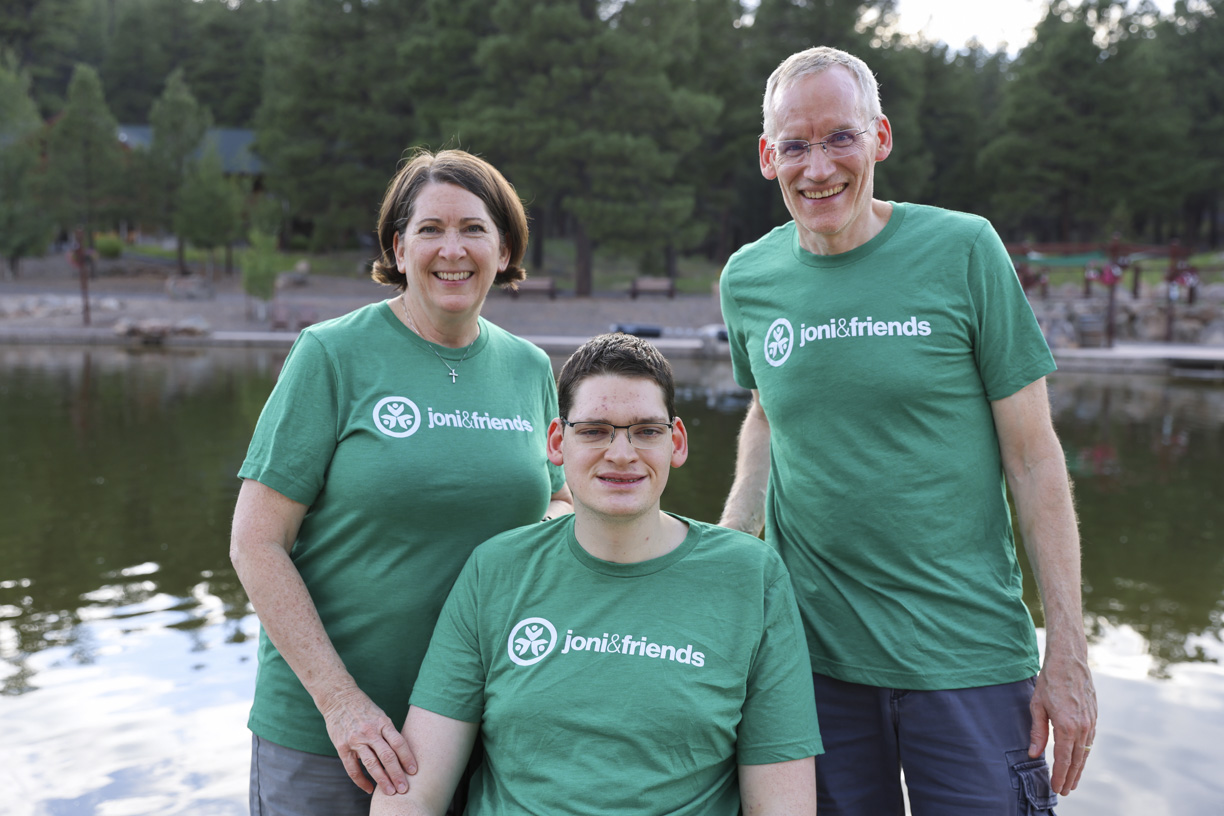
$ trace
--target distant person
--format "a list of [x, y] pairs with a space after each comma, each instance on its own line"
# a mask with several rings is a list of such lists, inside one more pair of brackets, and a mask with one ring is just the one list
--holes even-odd
[[551, 365], [543, 351], [480, 318], [481, 307], [493, 284], [511, 285], [525, 276], [520, 263], [528, 240], [525, 210], [510, 184], [491, 165], [462, 151], [419, 152], [396, 173], [383, 200], [378, 228], [381, 253], [372, 270], [375, 280], [399, 289], [399, 295], [303, 330], [261, 415], [239, 476], [244, 479], [235, 510], [230, 555], [262, 625], [259, 666], [249, 725], [252, 731], [251, 811], [260, 814], [368, 814], [372, 789], [405, 790], [416, 763], [398, 730], [407, 712], [409, 695], [445, 596], [475, 545], [501, 531], [569, 511], [571, 504], [561, 470], [547, 461], [547, 427], [557, 408]]
[[371, 816], [442, 813], [477, 738], [486, 754], [472, 784], [467, 816], [498, 814], [726, 814], [814, 814], [816, 805], [812, 756], [821, 750], [801, 625], [790, 582], [779, 557], [756, 538], [660, 511], [660, 500], [670, 469], [686, 462], [687, 431], [675, 413], [673, 376], [666, 359], [648, 342], [623, 333], [592, 338], [567, 361], [559, 377], [559, 416], [549, 426], [549, 458], [564, 468], [575, 502], [574, 515], [505, 533], [477, 548], [448, 598], [415, 686], [404, 733], [420, 763], [406, 796], [375, 793]]
[[[988, 222], [972, 215], [873, 198], [874, 167], [893, 150], [892, 126], [880, 107], [876, 79], [861, 59], [824, 46], [793, 54], [775, 70], [765, 89], [759, 159], [762, 175], [778, 182], [792, 221], [734, 254], [719, 281], [736, 380], [754, 393], [739, 439], [736, 477], [721, 520], [725, 526], [764, 534], [790, 569], [805, 625], [826, 752], [817, 762], [821, 816], [903, 814], [902, 773], [914, 814], [1046, 814], [1056, 803], [1043, 753], [1053, 725], [1053, 790], [1066, 795], [1077, 786], [1092, 745], [1097, 712], [1082, 619], [1078, 530], [1063, 452], [1052, 426], [1045, 380], [1054, 363], [1002, 244]], [[1004, 481], [1014, 498], [1019, 527], [1040, 588], [1047, 630], [1044, 662], [1040, 663], [1033, 622], [1024, 602]]]

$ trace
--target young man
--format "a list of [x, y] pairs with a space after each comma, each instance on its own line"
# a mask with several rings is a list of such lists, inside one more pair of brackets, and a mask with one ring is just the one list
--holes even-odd
[[[1078, 534], [1063, 454], [1051, 424], [1044, 378], [1055, 366], [998, 235], [981, 217], [874, 198], [874, 167], [891, 153], [894, 133], [880, 106], [875, 78], [863, 61], [833, 48], [814, 48], [788, 57], [767, 81], [759, 159], [762, 175], [778, 183], [793, 220], [733, 255], [719, 281], [737, 381], [755, 393], [740, 435], [736, 478], [720, 523], [752, 533], [764, 529], [793, 576], [806, 630], [827, 753], [817, 762], [821, 815], [903, 813], [902, 770], [914, 813], [1011, 815], [1048, 812], [1057, 793], [1068, 794], [1079, 780], [1095, 731], [1096, 705], [1082, 621]], [[1040, 588], [1047, 631], [1045, 659], [1040, 669], [1032, 619], [1025, 606], [1003, 477], [1012, 491], [1023, 539]], [[1042, 756], [1052, 724], [1055, 740], [1052, 778]]]
[[814, 755], [822, 751], [802, 630], [788, 575], [777, 555], [751, 536], [664, 513], [659, 504], [670, 470], [687, 459], [687, 433], [675, 410], [671, 367], [652, 345], [630, 335], [594, 337], [568, 360], [559, 377], [559, 416], [549, 425], [549, 459], [563, 467], [575, 500], [575, 514], [501, 534], [476, 549], [447, 600], [415, 687], [403, 732], [419, 763], [407, 794], [375, 794], [371, 814], [442, 814], [478, 735], [486, 753], [470, 789], [467, 814], [739, 814], [811, 814], [815, 812]]

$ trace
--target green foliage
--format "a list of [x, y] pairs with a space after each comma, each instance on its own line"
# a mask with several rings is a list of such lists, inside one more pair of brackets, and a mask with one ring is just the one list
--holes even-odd
[[[182, 69], [177, 69], [168, 76], [163, 94], [153, 103], [150, 115], [152, 142], [147, 156], [148, 187], [153, 206], [151, 223], [171, 229], [176, 222], [179, 200], [187, 180], [189, 159], [201, 146], [204, 135], [211, 123], [211, 114], [199, 105], [185, 82]], [[183, 249], [184, 234], [177, 233], [180, 272], [185, 271]]]
[[[265, 94], [258, 116], [258, 151], [267, 164], [269, 188], [289, 203], [291, 217], [312, 221], [314, 242], [319, 247], [344, 245], [372, 231], [380, 198], [414, 132], [412, 99], [399, 75], [396, 54], [405, 32], [413, 30], [421, 2], [360, 3], [337, 0], [299, 0], [288, 7], [288, 31], [270, 47], [265, 88], [276, 90]], [[446, 87], [450, 66], [436, 66], [435, 85]]]
[[62, 228], [71, 230], [79, 226], [90, 236], [94, 225], [118, 215], [123, 161], [116, 136], [117, 125], [106, 104], [96, 70], [81, 64], [74, 73], [68, 92], [68, 102], [59, 120], [52, 125], [47, 145], [46, 167], [42, 191], [48, 206]]
[[106, 259], [116, 259], [121, 257], [123, 253], [123, 242], [119, 237], [113, 234], [104, 234], [95, 237], [94, 243], [99, 257]]
[[0, 256], [8, 262], [11, 273], [15, 275], [21, 258], [40, 252], [50, 239], [54, 224], [38, 204], [35, 185], [39, 159], [38, 135], [42, 126], [35, 104], [28, 94], [27, 84], [0, 62]]
[[234, 182], [224, 176], [221, 160], [215, 149], [210, 147], [199, 160], [189, 166], [185, 182], [179, 192], [174, 223], [175, 232], [197, 247], [211, 249], [227, 244], [235, 238], [240, 223], [241, 193]]
[[[715, 262], [789, 218], [776, 185], [761, 178], [755, 155], [764, 80], [784, 57], [815, 44], [833, 45], [863, 57], [877, 74], [894, 137], [894, 153], [876, 169], [877, 197], [934, 204], [986, 214], [1009, 240], [1102, 239], [1117, 228], [1130, 240], [1220, 243], [1224, 189], [1224, 0], [1194, 0], [1162, 18], [1153, 6], [1117, 0], [1056, 0], [1018, 59], [980, 47], [958, 50], [891, 33], [895, 0], [405, 0], [397, 3], [331, 0], [13, 0], [0, 19], [0, 63], [24, 79], [48, 129], [45, 172], [32, 172], [22, 150], [0, 150], [3, 191], [32, 185], [40, 204], [22, 217], [71, 229], [88, 221], [97, 229], [116, 228], [119, 219], [161, 230], [174, 224], [186, 165], [212, 112], [218, 125], [257, 126], [257, 152], [266, 172], [246, 193], [253, 202], [273, 200], [264, 218], [248, 205], [244, 224], [278, 234], [291, 225], [301, 245], [317, 250], [367, 246], [380, 197], [407, 148], [462, 146], [490, 159], [511, 179], [528, 205], [532, 223], [529, 269], [546, 269], [546, 240], [575, 248], [567, 273], [580, 293], [593, 289], [596, 255], [611, 253], [649, 274], [676, 274], [684, 255], [699, 253]], [[95, 139], [89, 164], [65, 160], [64, 116], [77, 132], [82, 107], [107, 108], [112, 122], [153, 124], [154, 145], [117, 156]], [[67, 99], [75, 64], [95, 66], [105, 88]], [[5, 195], [1, 245], [16, 243], [15, 211], [31, 197]], [[46, 241], [45, 225], [35, 226], [27, 248]]]
[[250, 247], [242, 252], [240, 259], [242, 287], [245, 293], [262, 301], [269, 301], [274, 297], [276, 279], [280, 265], [276, 236], [255, 228], [248, 235]]

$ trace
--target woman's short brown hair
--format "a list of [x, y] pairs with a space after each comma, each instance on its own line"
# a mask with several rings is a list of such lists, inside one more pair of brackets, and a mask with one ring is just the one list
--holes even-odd
[[514, 188], [497, 169], [486, 161], [462, 150], [445, 150], [434, 153], [419, 147], [391, 180], [381, 205], [377, 229], [381, 255], [373, 262], [371, 275], [375, 281], [405, 290], [407, 283], [405, 274], [398, 270], [394, 253], [394, 237], [405, 229], [412, 217], [415, 203], [421, 191], [430, 183], [449, 183], [472, 193], [483, 201], [498, 230], [502, 243], [509, 249], [509, 262], [506, 270], [497, 274], [493, 283], [512, 289], [527, 276], [521, 264], [527, 246], [528, 232], [526, 212]]

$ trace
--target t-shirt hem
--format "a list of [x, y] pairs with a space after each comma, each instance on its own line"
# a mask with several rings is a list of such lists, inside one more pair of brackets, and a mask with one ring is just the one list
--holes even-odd
[[821, 755], [825, 752], [821, 741], [817, 740], [811, 742], [794, 744], [785, 746], [771, 746], [767, 748], [757, 748], [741, 751], [737, 751], [736, 762], [741, 765], [763, 765], [798, 760]]
[[414, 692], [410, 700], [410, 705], [418, 707], [448, 718], [470, 723], [478, 723], [482, 721], [483, 710], [479, 707], [475, 707], [425, 693], [418, 694]]
[[941, 674], [902, 672], [879, 669], [865, 669], [858, 667], [850, 667], [811, 657], [813, 673], [823, 675], [840, 681], [882, 688], [890, 688], [921, 691], [936, 691], [983, 687], [1016, 682], [1035, 676], [1039, 670], [1038, 662], [1031, 660], [992, 666], [988, 669], [971, 669]]
[[317, 737], [284, 730], [266, 722], [258, 721], [253, 713], [248, 722], [248, 729], [259, 738], [285, 748], [323, 756], [338, 757], [338, 753], [329, 738], [321, 743]]
[[244, 462], [238, 473], [238, 479], [250, 479], [264, 485], [298, 503], [308, 505], [312, 504], [317, 495], [317, 489], [298, 480], [268, 468], [266, 464], [249, 460]]

